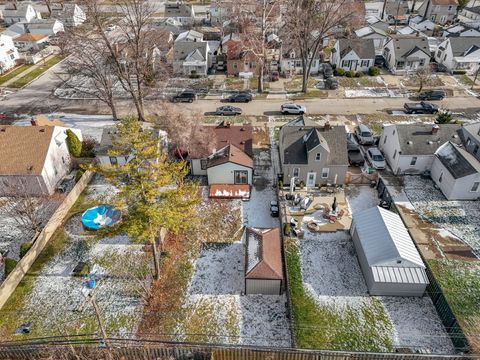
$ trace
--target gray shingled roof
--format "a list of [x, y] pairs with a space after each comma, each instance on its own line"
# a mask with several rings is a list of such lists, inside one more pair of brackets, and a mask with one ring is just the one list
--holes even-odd
[[480, 137], [480, 122], [475, 122], [477, 123], [473, 123], [465, 125], [463, 127], [466, 131], [472, 135], [472, 137], [479, 139]]
[[339, 39], [339, 45], [340, 57], [342, 58], [352, 50], [358, 55], [360, 59], [375, 59], [375, 54], [374, 39]]
[[397, 124], [396, 129], [398, 136], [401, 151], [403, 155], [433, 155], [437, 149], [447, 141], [451, 141], [457, 144], [461, 144], [461, 139], [458, 133], [461, 127], [460, 125], [454, 124], [442, 124], [438, 125], [439, 128], [437, 134], [432, 134], [432, 124]]
[[475, 174], [480, 172], [480, 164], [473, 156], [463, 149], [458, 147], [451, 142], [447, 142], [439, 148], [435, 154], [440, 161], [455, 179], [458, 179], [467, 176]]
[[451, 46], [453, 54], [453, 56], [466, 56], [465, 52], [470, 49], [471, 49], [473, 45], [476, 49], [480, 48], [480, 37], [450, 37], [449, 39]]
[[430, 51], [427, 37], [418, 36], [414, 35], [391, 35], [391, 39], [394, 43], [394, 48], [395, 56], [396, 60], [405, 60], [405, 58], [417, 51], [421, 51], [430, 56]]
[[198, 49], [202, 56], [206, 59], [207, 57], [207, 42], [186, 42], [180, 41], [182, 42], [174, 42], [174, 60], [183, 60], [190, 54], [195, 50]]
[[472, 7], [466, 7], [465, 10], [478, 14], [480, 14], [480, 6], [476, 6]]
[[[323, 146], [330, 150], [328, 165], [348, 165], [346, 137], [345, 126], [331, 126], [330, 130], [325, 130], [323, 126], [302, 126], [303, 121], [299, 120], [295, 120], [296, 124], [301, 124], [296, 126], [291, 122], [283, 126], [281, 130], [282, 142], [282, 147], [279, 151], [284, 151], [284, 164], [308, 164], [308, 149], [312, 150], [316, 138], [319, 145], [321, 139], [325, 144]], [[303, 137], [313, 130], [317, 130], [311, 133], [317, 134], [308, 139], [306, 144]], [[309, 142], [310, 138], [312, 138], [312, 142]]]

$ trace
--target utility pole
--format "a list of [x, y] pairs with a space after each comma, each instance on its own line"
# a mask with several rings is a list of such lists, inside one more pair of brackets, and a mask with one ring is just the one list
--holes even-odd
[[478, 64], [477, 71], [476, 71], [472, 86], [471, 87], [472, 91], [474, 87], [478, 76], [479, 74], [480, 68], [480, 64]]

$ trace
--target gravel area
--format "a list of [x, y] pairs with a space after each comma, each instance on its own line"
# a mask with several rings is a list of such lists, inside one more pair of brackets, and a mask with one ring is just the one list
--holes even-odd
[[434, 224], [443, 228], [459, 238], [473, 249], [473, 252], [480, 258], [480, 201], [448, 201], [441, 192], [430, 179], [424, 179], [418, 176], [405, 176], [404, 183], [404, 191], [417, 212], [423, 217], [427, 219]]

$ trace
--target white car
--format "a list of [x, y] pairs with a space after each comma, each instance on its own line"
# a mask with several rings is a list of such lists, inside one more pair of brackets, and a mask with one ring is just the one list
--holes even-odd
[[112, 24], [111, 24], [106, 27], [106, 31], [112, 31], [116, 29], [116, 25]]
[[378, 170], [382, 170], [385, 169], [386, 165], [385, 159], [383, 155], [378, 148], [374, 147], [372, 147], [367, 150], [367, 158], [370, 163], [371, 163], [372, 167]]
[[292, 103], [288, 104], [284, 104], [281, 106], [281, 110], [282, 114], [293, 114], [298, 115], [305, 114], [306, 112], [306, 110], [305, 106]]

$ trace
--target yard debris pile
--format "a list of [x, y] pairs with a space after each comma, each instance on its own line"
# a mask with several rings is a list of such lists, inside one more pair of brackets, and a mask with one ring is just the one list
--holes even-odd
[[405, 187], [404, 191], [417, 212], [424, 218], [448, 231], [454, 236], [459, 238], [465, 243], [470, 246], [478, 258], [480, 258], [480, 202], [476, 201], [447, 201], [441, 192], [430, 179], [426, 179], [416, 176], [405, 176]]

